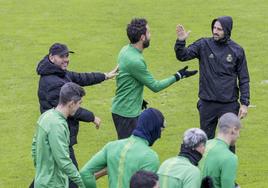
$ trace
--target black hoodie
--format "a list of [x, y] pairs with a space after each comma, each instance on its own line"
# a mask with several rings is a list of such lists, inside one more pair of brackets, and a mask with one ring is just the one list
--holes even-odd
[[213, 28], [216, 21], [219, 21], [222, 26], [224, 33], [224, 38], [219, 40], [218, 42], [223, 43], [225, 43], [230, 39], [231, 35], [232, 28], [233, 24], [232, 18], [229, 16], [224, 16], [217, 18], [212, 21], [211, 26], [211, 30], [213, 33]]
[[174, 47], [177, 59], [181, 61], [187, 61], [195, 58], [199, 58], [199, 67], [200, 71], [199, 84], [199, 98], [208, 101], [227, 103], [237, 101], [239, 97], [239, 90], [240, 92], [240, 100], [241, 104], [248, 106], [250, 97], [249, 84], [249, 76], [245, 54], [243, 48], [230, 39], [232, 28], [232, 17], [225, 16], [212, 20], [212, 27], [217, 20], [220, 22], [223, 28], [225, 36], [221, 41], [215, 41], [213, 37], [207, 38], [202, 38], [185, 48], [186, 42], [177, 40]]
[[[60, 90], [63, 85], [68, 82], [72, 82], [76, 83], [81, 86], [86, 86], [90, 85], [97, 84], [105, 80], [105, 75], [102, 73], [78, 73], [63, 70], [54, 64], [49, 60], [48, 56], [45, 56], [38, 64], [36, 71], [39, 76], [40, 74], [39, 86], [38, 91], [38, 95], [40, 107], [40, 112], [42, 113], [52, 108], [57, 106], [59, 100], [59, 96]], [[94, 114], [91, 112], [83, 108], [79, 108], [74, 116], [68, 118], [67, 120], [70, 132], [70, 146], [71, 146], [77, 143], [77, 136], [79, 128], [79, 121], [90, 122], [94, 121]]]

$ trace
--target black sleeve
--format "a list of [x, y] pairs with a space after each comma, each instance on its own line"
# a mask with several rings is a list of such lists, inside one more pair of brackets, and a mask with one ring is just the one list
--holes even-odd
[[244, 49], [241, 56], [239, 59], [238, 68], [237, 66], [238, 77], [240, 93], [240, 104], [248, 106], [250, 103], [250, 88], [249, 84], [250, 80], [248, 71], [246, 57], [244, 51]]
[[176, 54], [176, 58], [181, 61], [185, 61], [190, 60], [195, 58], [199, 58], [199, 51], [201, 40], [202, 39], [198, 40], [192, 44], [187, 48], [186, 46], [185, 48], [186, 43], [185, 41], [181, 41], [177, 39], [175, 44], [174, 49]]
[[[50, 85], [52, 86], [47, 88], [46, 101], [48, 101], [48, 102], [51, 106], [51, 108], [56, 107], [58, 104], [59, 100], [59, 96], [62, 85], [62, 83], [58, 83], [54, 85]], [[49, 107], [48, 109], [50, 109]]]
[[100, 83], [105, 80], [105, 74], [103, 73], [91, 72], [93, 73], [79, 73], [68, 71], [67, 73], [70, 78], [72, 81], [73, 82], [81, 86], [87, 86], [96, 84]]
[[78, 121], [89, 122], [93, 122], [95, 118], [94, 114], [92, 113], [94, 112], [92, 112], [80, 107], [72, 117], [78, 120]]

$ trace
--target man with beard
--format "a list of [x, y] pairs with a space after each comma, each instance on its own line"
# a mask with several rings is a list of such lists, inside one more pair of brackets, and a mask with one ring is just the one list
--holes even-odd
[[180, 70], [174, 74], [165, 79], [159, 81], [154, 79], [154, 78], [149, 71], [142, 53], [144, 49], [149, 47], [150, 41], [150, 32], [148, 24], [145, 18], [134, 18], [127, 26], [127, 33], [130, 43], [122, 48], [118, 56], [119, 74], [116, 78], [116, 93], [112, 103], [112, 115], [115, 126], [117, 131], [118, 139], [126, 138], [129, 137], [136, 126], [137, 120], [142, 110], [142, 106], [146, 107], [146, 103], [143, 99], [143, 90], [145, 86], [154, 92], [158, 92], [168, 87], [180, 79], [194, 75], [198, 72], [196, 71], [187, 71], [188, 66]]
[[206, 145], [206, 149], [202, 159], [199, 163], [200, 170], [203, 177], [209, 176], [212, 178], [213, 182], [215, 188], [237, 188], [239, 187], [235, 182], [237, 171], [238, 163], [238, 159], [236, 155], [229, 150], [229, 146], [234, 145], [238, 138], [240, 134], [241, 124], [239, 119], [236, 114], [231, 113], [227, 113], [220, 117], [218, 126], [219, 130], [217, 138], [208, 141]]
[[[185, 131], [183, 138], [183, 142], [180, 149], [179, 155], [171, 158], [163, 162], [158, 171], [158, 173], [160, 180], [160, 187], [163, 188], [200, 188], [201, 184], [201, 174], [198, 165], [199, 161], [200, 161], [205, 150], [205, 145], [207, 141], [207, 137], [205, 133], [201, 129], [197, 128], [192, 128]], [[205, 186], [208, 187], [210, 186]]]
[[[215, 19], [212, 21], [211, 28], [213, 36], [209, 38], [202, 38], [185, 48], [185, 40], [189, 37], [189, 32], [186, 32], [182, 25], [177, 25], [177, 40], [174, 48], [175, 50], [177, 59], [181, 61], [185, 61], [198, 58], [199, 62], [200, 77], [199, 84], [199, 100], [197, 105], [200, 117], [200, 126], [206, 133], [209, 139], [214, 138], [218, 120], [224, 113], [232, 112], [238, 115], [240, 119], [244, 118], [247, 114], [250, 96], [249, 85], [249, 76], [244, 49], [231, 39], [230, 40], [233, 22], [231, 17], [227, 16], [223, 16]], [[239, 95], [240, 90], [240, 104], [238, 103]], [[234, 146], [231, 150], [234, 151]]]

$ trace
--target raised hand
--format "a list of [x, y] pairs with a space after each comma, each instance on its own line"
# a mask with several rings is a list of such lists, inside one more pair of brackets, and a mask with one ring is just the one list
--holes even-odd
[[178, 26], [177, 24], [176, 30], [178, 39], [181, 41], [183, 41], [187, 39], [188, 38], [191, 31], [186, 32], [183, 26], [179, 24]]

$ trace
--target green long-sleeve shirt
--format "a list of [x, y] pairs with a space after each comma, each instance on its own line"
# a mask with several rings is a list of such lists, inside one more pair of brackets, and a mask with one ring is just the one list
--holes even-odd
[[212, 177], [214, 185], [215, 188], [234, 188], [237, 170], [238, 163], [238, 159], [236, 155], [232, 153], [229, 149], [229, 145], [222, 140], [217, 138], [210, 140], [207, 142], [205, 154], [204, 153], [203, 157], [199, 163], [200, 170], [203, 177], [208, 176]]
[[37, 122], [36, 134], [35, 134], [32, 145], [32, 153], [34, 164], [36, 168], [35, 181], [34, 188], [48, 188], [52, 187], [63, 188], [68, 188], [69, 184], [68, 177], [80, 187], [84, 187], [81, 177], [77, 169], [73, 163], [69, 156], [69, 151], [70, 135], [67, 123], [64, 115], [55, 109], [51, 109], [41, 115]]
[[120, 115], [124, 117], [136, 117], [140, 115], [141, 111], [141, 107], [143, 99], [143, 93], [144, 85], [154, 92], [158, 92], [166, 88], [175, 82], [176, 82], [175, 76], [171, 76], [167, 78], [160, 81], [155, 80], [154, 78], [147, 68], [142, 52], [130, 44], [122, 48], [118, 56], [119, 74], [116, 78], [116, 93], [113, 99], [112, 108], [112, 113]]
[[163, 162], [163, 163], [160, 167], [157, 173], [158, 173], [160, 180], [160, 187], [163, 188], [200, 188], [201, 184], [201, 174], [199, 169], [195, 166], [186, 158], [181, 156], [177, 156], [169, 159]]
[[128, 188], [129, 186], [131, 176], [137, 171], [141, 169], [156, 172], [159, 166], [159, 159], [157, 153], [152, 150], [148, 145], [147, 141], [139, 137], [131, 136], [129, 138], [110, 142], [103, 147], [103, 149], [93, 156], [85, 165], [80, 171], [83, 181], [87, 188], [96, 188], [96, 182], [94, 174], [105, 167], [107, 167], [108, 172], [109, 186], [111, 188]]

